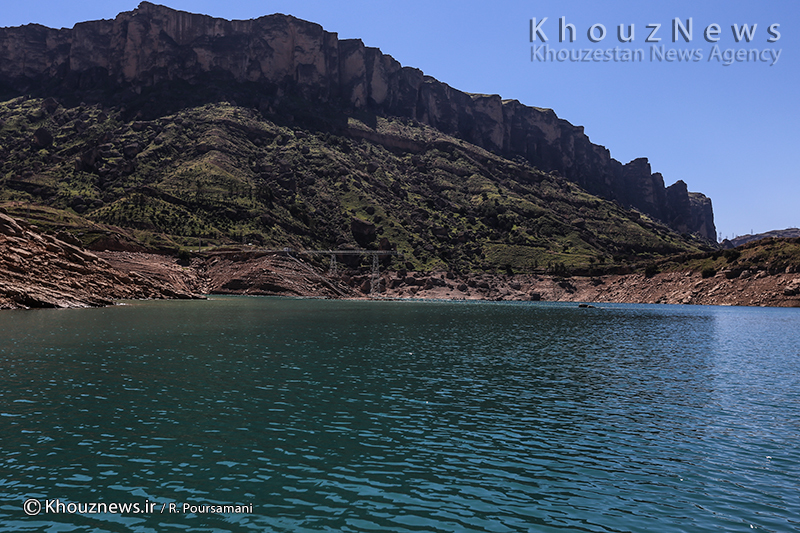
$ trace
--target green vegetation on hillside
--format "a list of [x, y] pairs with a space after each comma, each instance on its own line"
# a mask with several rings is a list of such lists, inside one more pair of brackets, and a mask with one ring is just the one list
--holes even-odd
[[728, 278], [753, 275], [761, 272], [767, 275], [773, 275], [786, 272], [800, 272], [800, 238], [767, 238], [750, 242], [736, 248], [695, 254], [682, 254], [653, 262], [648, 267], [662, 271], [684, 271], [689, 270], [702, 273], [702, 277], [710, 277], [720, 274]]
[[351, 117], [346, 132], [314, 131], [273, 123], [255, 110], [226, 103], [206, 104], [148, 121], [124, 120], [122, 111], [94, 105], [65, 108], [56, 101], [20, 98], [0, 103], [0, 204], [14, 215], [53, 231], [67, 230], [91, 245], [102, 246], [111, 237], [150, 248], [173, 249], [209, 244], [247, 243], [270, 248], [289, 246], [301, 249], [364, 248], [396, 249], [405, 255], [401, 262], [414, 269], [531, 271], [611, 268], [680, 253], [698, 253], [703, 245], [639, 214], [589, 194], [564, 179], [506, 159], [412, 121], [379, 117]]

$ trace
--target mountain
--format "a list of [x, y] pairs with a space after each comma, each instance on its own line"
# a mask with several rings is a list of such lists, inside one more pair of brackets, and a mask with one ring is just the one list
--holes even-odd
[[723, 248], [729, 249], [738, 247], [749, 242], [770, 238], [796, 238], [800, 237], [800, 228], [790, 228], [783, 230], [774, 230], [758, 234], [749, 234], [736, 237], [732, 239], [724, 239], [721, 244]]
[[[592, 144], [581, 128], [558, 118], [552, 110], [531, 107], [493, 95], [478, 95], [461, 92], [356, 40], [339, 40], [336, 34], [324, 30], [319, 25], [278, 14], [247, 21], [231, 21], [182, 12], [145, 2], [132, 12], [121, 13], [113, 20], [83, 22], [70, 29], [52, 29], [37, 25], [0, 29], [0, 98], [7, 100], [23, 96], [52, 99], [45, 107], [88, 110], [79, 104], [100, 105], [104, 114], [119, 112], [114, 118], [119, 127], [139, 119], [151, 126], [166, 117], [180, 118], [183, 110], [224, 102], [256, 112], [268, 122], [297, 131], [324, 132], [346, 141], [363, 140], [390, 150], [428, 153], [432, 146], [401, 135], [379, 133], [378, 120], [407, 120], [408, 129], [429, 127], [447, 137], [475, 146], [525, 172], [540, 172], [575, 183], [589, 193], [631, 208], [681, 233], [694, 234], [713, 242], [716, 236], [710, 199], [690, 191], [682, 180], [666, 188], [661, 174], [653, 173], [646, 158], [623, 164], [613, 159], [606, 148]], [[101, 155], [108, 140], [94, 135], [95, 146], [80, 154], [79, 172], [99, 174], [98, 163], [115, 157]], [[48, 151], [52, 133], [43, 126], [34, 143]], [[136, 172], [127, 161], [135, 156], [124, 156], [127, 176]], [[160, 188], [154, 198], [165, 201], [167, 192]], [[82, 126], [69, 117], [78, 134]], [[140, 151], [130, 141], [128, 153]], [[107, 171], [116, 179], [119, 168]]]

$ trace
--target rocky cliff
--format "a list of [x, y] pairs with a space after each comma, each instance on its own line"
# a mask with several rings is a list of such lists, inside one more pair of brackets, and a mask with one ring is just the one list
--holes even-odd
[[716, 234], [710, 200], [699, 193], [690, 193], [681, 180], [667, 189], [660, 174], [652, 172], [646, 158], [623, 164], [611, 158], [608, 149], [591, 143], [582, 128], [558, 118], [552, 110], [531, 107], [493, 95], [472, 95], [455, 89], [413, 68], [403, 67], [391, 57], [356, 40], [342, 40], [316, 24], [277, 14], [246, 21], [231, 21], [182, 12], [145, 2], [133, 11], [122, 13], [113, 20], [83, 22], [70, 29], [51, 29], [36, 25], [0, 29], [0, 95], [75, 96], [123, 105], [149, 92], [154, 100], [170, 95], [177, 84], [208, 91], [209, 81], [248, 87], [248, 99], [265, 113], [280, 113], [290, 101], [326, 106], [344, 113], [360, 111], [411, 118], [506, 157], [521, 157], [542, 170], [557, 172], [590, 192], [653, 216], [677, 230], [715, 240]]

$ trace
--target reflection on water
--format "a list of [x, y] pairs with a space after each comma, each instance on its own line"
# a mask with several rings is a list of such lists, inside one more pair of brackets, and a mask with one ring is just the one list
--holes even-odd
[[[800, 315], [797, 310], [623, 305], [581, 310], [571, 305], [500, 303], [348, 302], [218, 297], [209, 301], [141, 303], [98, 310], [10, 312], [0, 315], [0, 453], [0, 529], [10, 531], [159, 531], [173, 529], [194, 531], [798, 531], [798, 384], [800, 377]], [[21, 505], [28, 497], [73, 502], [156, 502], [156, 513], [24, 516]], [[159, 514], [162, 503], [253, 504], [252, 514]]]

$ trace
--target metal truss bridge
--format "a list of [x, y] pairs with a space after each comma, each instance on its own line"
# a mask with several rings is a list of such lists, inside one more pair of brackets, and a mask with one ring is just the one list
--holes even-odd
[[399, 252], [390, 250], [349, 250], [310, 250], [297, 252], [300, 254], [315, 255], [326, 255], [330, 256], [330, 260], [329, 275], [336, 275], [338, 269], [337, 256], [347, 255], [352, 256], [372, 256], [372, 272], [370, 286], [370, 296], [377, 295], [379, 291], [380, 275], [380, 268], [378, 256], [402, 256], [403, 254]]

